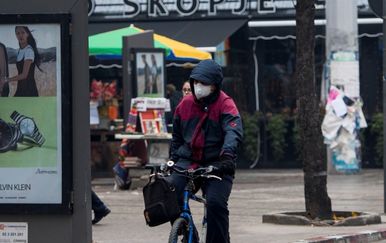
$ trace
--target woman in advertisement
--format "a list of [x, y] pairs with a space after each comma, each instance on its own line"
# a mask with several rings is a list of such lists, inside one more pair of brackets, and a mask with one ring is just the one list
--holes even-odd
[[151, 71], [152, 83], [152, 93], [158, 93], [158, 88], [157, 84], [158, 76], [158, 69], [156, 59], [154, 54], [151, 54], [151, 59], [152, 65], [150, 71]]
[[[35, 79], [35, 66], [41, 71], [40, 65], [40, 56], [37, 47], [36, 42], [31, 32], [27, 26], [16, 26], [15, 31], [16, 37], [19, 43], [19, 49], [17, 54], [16, 63], [18, 74], [12, 77], [5, 79], [7, 83], [4, 87], [3, 91], [2, 96], [26, 96], [31, 97], [38, 96], [38, 91]], [[17, 87], [15, 92], [13, 95], [13, 90], [16, 85]]]
[[5, 80], [8, 76], [8, 60], [6, 48], [4, 44], [0, 42], [0, 91], [2, 94], [2, 91]]
[[150, 76], [151, 74], [150, 67], [147, 62], [146, 55], [144, 54], [142, 55], [142, 59], [144, 66], [143, 70], [144, 72], [144, 78], [145, 88], [143, 93], [146, 94], [147, 94], [151, 93], [151, 86], [152, 84], [150, 78], [151, 78]]

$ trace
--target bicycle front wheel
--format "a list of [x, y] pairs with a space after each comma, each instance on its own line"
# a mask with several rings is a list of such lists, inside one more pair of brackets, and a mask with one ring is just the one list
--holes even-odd
[[189, 225], [186, 219], [182, 218], [179, 218], [174, 221], [169, 237], [169, 243], [188, 243], [189, 235]]

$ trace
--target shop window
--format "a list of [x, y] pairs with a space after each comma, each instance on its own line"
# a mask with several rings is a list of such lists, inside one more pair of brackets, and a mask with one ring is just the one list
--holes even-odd
[[296, 103], [296, 95], [294, 75], [295, 67], [295, 42], [292, 40], [275, 40], [273, 41], [269, 41], [265, 43], [264, 54], [264, 59], [261, 78], [263, 103], [262, 105], [265, 113], [291, 113], [294, 111]]
[[[261, 74], [259, 78], [260, 88], [260, 94], [263, 100], [262, 105], [262, 109], [264, 113], [283, 113], [292, 116], [296, 109], [296, 81], [295, 77], [296, 61], [296, 41], [292, 39], [288, 39], [286, 40], [275, 40], [265, 41], [261, 43], [265, 47], [260, 49], [259, 57], [261, 57], [259, 69]], [[325, 47], [324, 39], [315, 39], [315, 71], [316, 93], [320, 95], [321, 82], [324, 62], [325, 62]]]

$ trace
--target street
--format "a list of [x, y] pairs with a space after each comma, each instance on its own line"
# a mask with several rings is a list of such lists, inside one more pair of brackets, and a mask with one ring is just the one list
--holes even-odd
[[[230, 213], [230, 225], [231, 241], [235, 243], [256, 242], [293, 242], [313, 237], [347, 233], [353, 233], [366, 230], [377, 230], [386, 228], [384, 223], [378, 225], [343, 227], [322, 227], [262, 224], [262, 214], [277, 212], [304, 211], [303, 178], [303, 172], [297, 169], [293, 170], [238, 170], [229, 203]], [[98, 224], [93, 226], [93, 243], [124, 243], [167, 242], [170, 226], [166, 224], [152, 228], [145, 225], [143, 214], [142, 190], [114, 191], [110, 179], [95, 179], [93, 183], [93, 188], [112, 211], [109, 215]], [[367, 169], [356, 175], [328, 175], [328, 190], [332, 203], [333, 211], [350, 211], [371, 212], [383, 214], [383, 170], [378, 169]], [[202, 205], [192, 201], [192, 209], [196, 224], [200, 223], [202, 215]]]

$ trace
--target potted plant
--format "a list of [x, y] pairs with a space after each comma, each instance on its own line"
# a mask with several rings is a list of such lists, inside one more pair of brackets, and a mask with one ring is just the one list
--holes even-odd
[[285, 121], [284, 116], [281, 114], [273, 114], [272, 116], [268, 117], [267, 122], [267, 127], [266, 127], [268, 134], [268, 138], [269, 138], [272, 151], [272, 156], [275, 161], [279, 161], [283, 159], [285, 154], [285, 152], [287, 145], [285, 139], [285, 137], [287, 133], [287, 125]]
[[244, 136], [242, 146], [243, 155], [250, 161], [253, 161], [252, 165], [250, 165], [250, 169], [251, 168], [255, 167], [260, 157], [260, 149], [261, 139], [260, 128], [259, 124], [262, 117], [262, 115], [260, 112], [256, 112], [252, 114], [246, 113], [242, 113], [243, 126], [244, 130]]
[[372, 122], [370, 126], [370, 133], [374, 136], [375, 140], [375, 159], [377, 164], [382, 164], [383, 158], [383, 113], [376, 113], [373, 117]]

